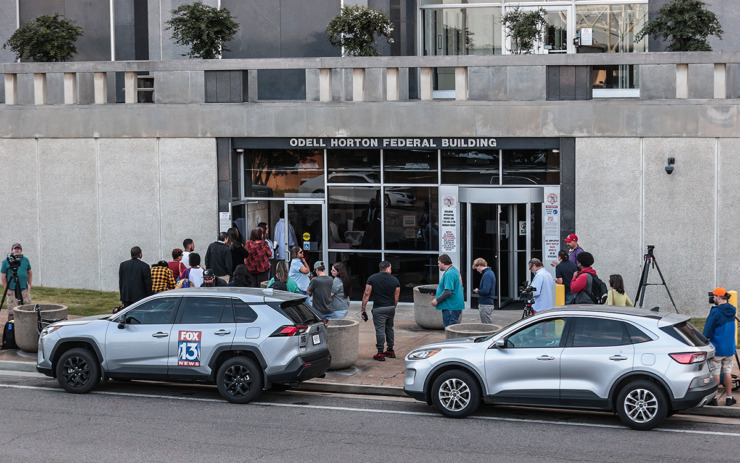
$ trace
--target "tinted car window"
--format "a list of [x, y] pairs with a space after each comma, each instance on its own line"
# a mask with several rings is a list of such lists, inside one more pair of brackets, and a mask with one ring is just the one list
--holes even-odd
[[559, 347], [565, 324], [565, 319], [551, 319], [527, 327], [513, 334], [507, 338], [507, 347], [518, 348], [531, 348], [554, 347]]
[[625, 323], [628, 333], [633, 344], [648, 342], [653, 340], [651, 337], [638, 328], [628, 323]]
[[584, 318], [576, 319], [573, 341], [573, 347], [588, 347], [611, 346], [630, 344], [631, 342], [623, 322], [616, 320], [597, 318]]
[[238, 323], [252, 323], [257, 319], [257, 315], [255, 311], [246, 303], [240, 299], [233, 299], [233, 304], [235, 320]]
[[169, 324], [173, 323], [173, 319], [180, 297], [162, 297], [146, 302], [136, 308], [129, 311], [125, 314], [127, 324], [143, 324], [147, 325], [154, 324]]
[[701, 332], [700, 332], [687, 321], [671, 326], [660, 328], [665, 332], [676, 339], [687, 345], [696, 347], [705, 346], [710, 342], [705, 338]]
[[198, 297], [184, 297], [182, 303], [182, 316], [180, 322], [182, 324], [192, 324], [215, 323], [220, 323], [222, 313], [226, 307], [231, 311], [230, 302], [230, 298]]

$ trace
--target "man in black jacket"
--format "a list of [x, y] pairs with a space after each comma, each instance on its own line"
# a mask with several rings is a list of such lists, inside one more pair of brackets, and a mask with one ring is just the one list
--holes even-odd
[[221, 232], [218, 236], [218, 240], [210, 244], [207, 250], [205, 258], [205, 267], [212, 270], [218, 278], [223, 279], [227, 284], [228, 282], [232, 267], [232, 256], [230, 248], [228, 245], [229, 238], [227, 232]]
[[142, 252], [140, 247], [136, 246], [131, 249], [131, 259], [121, 263], [119, 269], [119, 288], [121, 301], [124, 307], [128, 306], [152, 294], [152, 286], [151, 271], [149, 265], [141, 261]]

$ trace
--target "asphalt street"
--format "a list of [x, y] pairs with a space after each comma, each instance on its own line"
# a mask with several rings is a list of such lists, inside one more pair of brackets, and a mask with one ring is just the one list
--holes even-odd
[[682, 416], [669, 418], [661, 427], [649, 432], [632, 431], [622, 426], [614, 415], [506, 407], [483, 406], [475, 416], [458, 421], [442, 417], [425, 404], [407, 398], [347, 395], [295, 391], [263, 393], [257, 403], [236, 406], [221, 399], [214, 387], [141, 382], [119, 383], [108, 381], [86, 396], [64, 393], [54, 380], [37, 374], [0, 372], [0, 459], [9, 462], [167, 462], [374, 461], [431, 461], [600, 462], [649, 461], [653, 462], [700, 461], [737, 461], [740, 450], [740, 420], [733, 418]]

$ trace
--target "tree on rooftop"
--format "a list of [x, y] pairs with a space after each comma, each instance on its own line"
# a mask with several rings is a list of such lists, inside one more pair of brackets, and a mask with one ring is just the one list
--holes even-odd
[[529, 11], [522, 10], [517, 6], [504, 15], [503, 14], [501, 21], [506, 29], [506, 34], [511, 40], [511, 44], [510, 51], [515, 54], [530, 54], [534, 52], [535, 45], [538, 41], [542, 41], [547, 24], [546, 17], [547, 11], [541, 7], [535, 10]]
[[711, 51], [711, 47], [706, 39], [710, 36], [716, 36], [721, 39], [723, 31], [715, 14], [705, 8], [705, 2], [698, 0], [673, 0], [660, 8], [657, 17], [647, 22], [635, 37], [636, 41], [642, 40], [643, 37], [648, 36], [666, 41], [670, 40], [667, 51]]
[[329, 22], [326, 30], [331, 45], [343, 48], [347, 56], [379, 56], [380, 54], [377, 50], [377, 39], [381, 37], [385, 38], [388, 44], [395, 42], [392, 38], [393, 26], [391, 22], [383, 12], [370, 9], [367, 6], [343, 6], [340, 13]]
[[69, 20], [58, 14], [52, 15], [42, 15], [28, 22], [24, 22], [10, 37], [3, 45], [3, 49], [9, 48], [16, 55], [16, 59], [25, 60], [31, 60], [35, 62], [59, 62], [66, 61], [78, 52], [74, 42], [85, 33], [82, 28], [76, 25], [75, 21]]
[[172, 35], [177, 44], [189, 47], [190, 51], [182, 56], [193, 58], [214, 59], [219, 57], [223, 51], [231, 51], [223, 46], [226, 42], [230, 41], [239, 29], [239, 25], [228, 9], [207, 6], [200, 2], [195, 2], [191, 4], [185, 4], [172, 11], [173, 18], [167, 21], [167, 30], [173, 30]]

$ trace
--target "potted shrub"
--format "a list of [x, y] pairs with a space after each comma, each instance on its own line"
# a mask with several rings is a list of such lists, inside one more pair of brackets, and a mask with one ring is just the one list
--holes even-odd
[[705, 8], [705, 3], [699, 0], [674, 0], [662, 6], [655, 18], [647, 22], [634, 38], [638, 41], [647, 36], [651, 36], [655, 39], [670, 40], [667, 51], [711, 51], [711, 47], [707, 41], [708, 36], [714, 35], [721, 39], [723, 31], [715, 14]]
[[166, 22], [166, 30], [172, 30], [172, 35], [177, 44], [189, 47], [189, 52], [181, 55], [191, 58], [214, 59], [219, 57], [223, 51], [231, 51], [223, 46], [226, 42], [230, 41], [239, 29], [239, 25], [228, 9], [211, 7], [200, 2], [195, 2], [191, 4], [185, 4], [172, 11], [173, 18]]
[[330, 21], [326, 30], [331, 45], [342, 48], [347, 56], [379, 56], [376, 46], [378, 38], [384, 37], [387, 43], [391, 45], [394, 41], [391, 36], [393, 31], [393, 25], [386, 15], [382, 12], [370, 9], [364, 6], [343, 6], [339, 14]]
[[74, 42], [85, 33], [82, 28], [76, 25], [75, 21], [69, 20], [58, 14], [52, 15], [42, 15], [29, 22], [24, 22], [10, 37], [3, 45], [3, 49], [9, 48], [16, 55], [16, 59], [39, 62], [59, 62], [66, 61], [78, 52]]
[[546, 17], [547, 11], [541, 7], [535, 10], [527, 11], [523, 11], [519, 7], [515, 7], [502, 16], [501, 22], [505, 28], [507, 37], [511, 38], [511, 46], [509, 51], [515, 54], [533, 54], [537, 41], [542, 41], [547, 25]]

